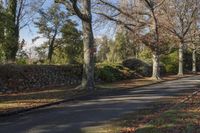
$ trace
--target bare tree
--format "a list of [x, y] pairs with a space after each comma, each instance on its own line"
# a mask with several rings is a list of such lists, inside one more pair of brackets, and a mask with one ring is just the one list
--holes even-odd
[[148, 47], [151, 49], [152, 53], [153, 69], [152, 78], [158, 80], [160, 79], [159, 58], [160, 55], [159, 48], [161, 44], [159, 29], [159, 25], [161, 25], [159, 21], [159, 10], [160, 6], [164, 3], [165, 0], [142, 0], [128, 1], [124, 1], [123, 4], [119, 1], [120, 2], [114, 2], [103, 0], [99, 0], [98, 4], [99, 6], [100, 11], [99, 11], [95, 13], [99, 15], [110, 21], [114, 22], [119, 25], [120, 25], [130, 31], [135, 35], [137, 36], [138, 40], [143, 43]]
[[187, 40], [189, 47], [192, 51], [192, 72], [195, 73], [197, 72], [197, 62], [196, 57], [197, 59], [196, 55], [197, 53], [200, 49], [200, 42], [199, 44], [200, 38], [200, 33], [198, 25], [198, 19], [197, 17], [194, 24], [193, 22], [193, 26], [192, 24], [191, 29], [187, 37]]
[[166, 22], [163, 26], [169, 31], [176, 36], [179, 40], [179, 65], [178, 74], [179, 76], [183, 76], [183, 57], [184, 47], [186, 44], [186, 37], [190, 29], [192, 24], [194, 21], [195, 15], [197, 11], [197, 9], [196, 0], [181, 0], [183, 1], [177, 0], [170, 0], [164, 3], [163, 10], [166, 16], [165, 21]]
[[161, 53], [159, 53], [159, 48], [161, 44], [159, 43], [161, 42], [160, 39], [159, 24], [160, 26], [158, 18], [159, 16], [158, 17], [158, 12], [157, 8], [158, 8], [163, 4], [165, 0], [160, 1], [150, 0], [144, 0], [146, 6], [149, 10], [152, 18], [152, 25], [150, 29], [152, 30], [153, 36], [153, 41], [151, 45], [150, 43], [150, 47], [152, 51], [152, 55], [153, 67], [152, 78], [154, 79], [158, 79], [156, 80], [160, 79], [160, 67], [159, 63], [160, 61], [159, 57]]

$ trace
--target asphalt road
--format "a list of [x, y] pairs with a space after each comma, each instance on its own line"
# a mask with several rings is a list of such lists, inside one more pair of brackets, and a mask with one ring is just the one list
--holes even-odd
[[189, 92], [194, 91], [200, 84], [200, 76], [195, 76], [172, 81], [164, 82], [162, 83], [134, 89], [127, 91], [122, 91], [118, 93], [110, 94], [106, 94], [103, 96], [80, 101], [75, 101], [62, 104], [41, 109], [37, 110], [21, 115], [17, 115], [10, 117], [4, 118], [0, 118], [0, 133], [83, 133], [89, 129], [96, 129], [93, 127], [99, 126], [111, 120], [118, 118], [123, 115], [137, 110], [150, 107], [152, 103], [154, 103], [162, 99], [167, 98], [173, 96], [181, 95], [185, 95]]

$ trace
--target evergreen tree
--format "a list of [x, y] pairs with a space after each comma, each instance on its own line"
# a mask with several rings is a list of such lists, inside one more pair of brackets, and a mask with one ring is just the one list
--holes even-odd
[[3, 7], [2, 2], [0, 2], [0, 62], [2, 62], [4, 57], [3, 47], [2, 49], [2, 47], [5, 41], [5, 31], [4, 33], [5, 29], [5, 21], [4, 23], [5, 17], [5, 11]]
[[108, 60], [108, 56], [110, 52], [111, 44], [110, 40], [106, 37], [108, 36], [104, 36], [100, 42], [99, 43], [100, 47], [99, 45], [99, 50], [97, 54], [97, 58], [98, 62], [103, 62]]
[[16, 54], [18, 50], [18, 37], [19, 39], [18, 27], [17, 27], [15, 22], [16, 22], [17, 3], [17, 1], [15, 0], [9, 0], [8, 3], [8, 5], [6, 13], [6, 28], [5, 45], [4, 43], [3, 47], [5, 54], [7, 63], [8, 62], [15, 62], [16, 56]]
[[61, 49], [63, 49], [65, 53], [69, 64], [80, 63], [84, 62], [83, 61], [83, 45], [82, 34], [81, 32], [77, 30], [76, 26], [78, 25], [76, 24], [71, 21], [70, 21], [64, 25], [61, 31], [62, 33], [63, 45], [62, 43]]
[[0, 32], [1, 30], [0, 35], [0, 44], [1, 46], [4, 41], [4, 37], [5, 25], [4, 21], [5, 15], [4, 9], [1, 1], [0, 4]]
[[[57, 37], [60, 33], [61, 29], [63, 26], [63, 25], [68, 18], [65, 14], [61, 9], [59, 5], [57, 4], [53, 4], [47, 11], [44, 10], [40, 10], [39, 15], [40, 15], [37, 21], [36, 20], [35, 25], [39, 30], [39, 32], [38, 33], [42, 35], [41, 38], [46, 38], [48, 40], [46, 44], [48, 44], [48, 55], [47, 59], [49, 60], [49, 63], [51, 63], [54, 52], [55, 46], [55, 42]], [[36, 39], [40, 38], [41, 37], [36, 37]]]

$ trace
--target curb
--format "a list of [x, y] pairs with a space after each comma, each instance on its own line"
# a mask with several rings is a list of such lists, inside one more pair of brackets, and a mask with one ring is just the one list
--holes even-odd
[[84, 94], [80, 94], [79, 96], [75, 96], [75, 97], [59, 101], [55, 102], [42, 105], [38, 106], [25, 109], [15, 110], [17, 111], [11, 111], [4, 113], [0, 113], [0, 118], [13, 116], [14, 115], [19, 115], [23, 114], [40, 109], [47, 107], [48, 107], [61, 104], [64, 103], [80, 100], [88, 100], [96, 98], [98, 98], [98, 96], [102, 96], [102, 94], [110, 92], [112, 93], [115, 92], [121, 92], [128, 91], [132, 89], [144, 87], [157, 84], [169, 81], [173, 81], [181, 79], [190, 77], [194, 76], [198, 76], [200, 74], [195, 74], [197, 75], [191, 75], [182, 77], [174, 78], [176, 79], [166, 80], [162, 80], [157, 82], [144, 85], [136, 86], [137, 87], [128, 88], [125, 90], [120, 89], [110, 90], [106, 90], [106, 88], [103, 90], [97, 91], [99, 90], [90, 93]]

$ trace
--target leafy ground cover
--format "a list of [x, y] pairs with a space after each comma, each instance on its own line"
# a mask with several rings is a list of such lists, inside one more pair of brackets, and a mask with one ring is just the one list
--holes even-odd
[[198, 94], [192, 97], [191, 99], [184, 102], [177, 106], [166, 111], [159, 115], [156, 116], [159, 116], [155, 119], [145, 124], [140, 125], [133, 133], [177, 133], [200, 133], [200, 93], [198, 93]]
[[175, 98], [165, 100], [155, 104], [150, 108], [141, 110], [128, 114], [121, 118], [110, 122], [109, 124], [103, 125], [99, 132], [114, 133], [200, 133], [200, 92], [199, 92], [189, 97], [184, 97], [180, 96]]

